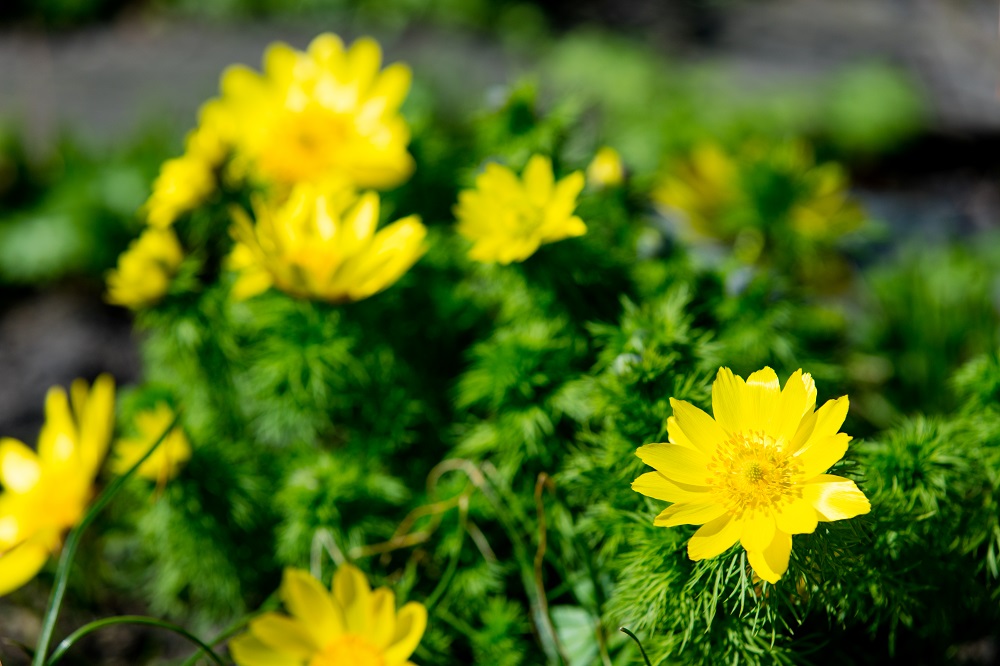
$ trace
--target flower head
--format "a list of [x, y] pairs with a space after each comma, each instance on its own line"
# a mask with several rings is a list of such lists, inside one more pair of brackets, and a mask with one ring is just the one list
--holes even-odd
[[165, 161], [162, 165], [158, 176], [154, 182], [151, 194], [144, 206], [147, 223], [153, 227], [166, 229], [181, 215], [192, 210], [208, 198], [216, 187], [216, 179], [213, 165], [195, 153], [185, 155]]
[[615, 149], [608, 146], [604, 146], [598, 150], [587, 169], [587, 181], [593, 186], [599, 188], [615, 187], [624, 183], [625, 171], [620, 155]]
[[264, 56], [263, 74], [243, 66], [230, 67], [222, 76], [219, 104], [228, 121], [235, 166], [264, 181], [285, 184], [334, 181], [361, 188], [388, 189], [406, 180], [414, 169], [413, 161], [406, 148], [410, 138], [409, 128], [398, 111], [410, 88], [410, 68], [398, 63], [381, 70], [382, 53], [378, 44], [370, 38], [360, 38], [347, 50], [337, 35], [323, 34], [315, 38], [304, 53], [281, 43], [271, 45]]
[[306, 183], [295, 188], [286, 202], [276, 205], [258, 199], [254, 204], [255, 222], [241, 209], [234, 210], [233, 235], [237, 242], [228, 264], [240, 274], [233, 293], [238, 298], [247, 298], [265, 291], [272, 285], [294, 296], [340, 302], [361, 300], [385, 289], [397, 281], [425, 252], [426, 229], [415, 215], [401, 219], [376, 232], [379, 215], [379, 197], [373, 191], [359, 195], [345, 190], [326, 193]]
[[[167, 403], [160, 402], [153, 408], [140, 412], [135, 419], [138, 436], [120, 439], [114, 446], [115, 456], [112, 466], [113, 471], [122, 474], [126, 472], [147, 453], [175, 418], [175, 412]], [[162, 483], [176, 476], [180, 469], [191, 457], [191, 446], [181, 427], [177, 425], [160, 444], [160, 445], [140, 466], [136, 472], [138, 476]]]
[[0, 481], [4, 489], [0, 493], [0, 594], [7, 594], [23, 585], [34, 577], [52, 554], [59, 550], [63, 534], [81, 520], [93, 493], [94, 480], [105, 457], [112, 433], [114, 420], [114, 383], [110, 376], [101, 375], [90, 388], [82, 379], [73, 382], [69, 395], [60, 386], [49, 389], [45, 406], [45, 422], [40, 433], [36, 452], [17, 440], [9, 438], [0, 439]]
[[172, 230], [149, 227], [139, 236], [119, 258], [117, 268], [110, 272], [107, 279], [107, 302], [135, 309], [148, 307], [156, 303], [167, 293], [171, 281], [183, 259], [183, 253], [180, 245]]
[[583, 220], [573, 215], [578, 196], [584, 185], [584, 174], [576, 171], [556, 183], [550, 158], [535, 154], [529, 161], [520, 180], [510, 168], [496, 163], [488, 164], [484, 172], [477, 177], [475, 189], [462, 191], [455, 212], [458, 222], [458, 232], [474, 243], [469, 255], [474, 261], [507, 263], [525, 261], [543, 244], [585, 234], [587, 230]]
[[411, 601], [397, 611], [393, 592], [387, 588], [371, 589], [363, 573], [352, 565], [342, 565], [333, 578], [332, 594], [307, 572], [289, 568], [285, 572], [280, 594], [289, 615], [272, 612], [263, 614], [250, 622], [248, 632], [230, 641], [230, 650], [237, 666], [273, 666], [278, 664], [293, 666], [414, 666], [408, 660], [418, 645], [426, 627], [427, 611], [423, 605]]
[[639, 448], [636, 455], [658, 471], [643, 474], [631, 485], [634, 490], [652, 498], [674, 502], [653, 521], [657, 526], [702, 525], [688, 542], [688, 556], [694, 561], [718, 556], [739, 541], [746, 550], [750, 564], [760, 578], [775, 583], [787, 569], [794, 534], [813, 533], [819, 521], [836, 521], [870, 512], [870, 502], [851, 480], [824, 473], [845, 454], [851, 436], [838, 432], [848, 412], [848, 397], [828, 401], [816, 411], [816, 388], [811, 376], [796, 370], [781, 389], [776, 373], [768, 367], [750, 375], [746, 381], [722, 367], [713, 385], [713, 418], [687, 402], [671, 399], [674, 415], [667, 420], [669, 443], [650, 444]]

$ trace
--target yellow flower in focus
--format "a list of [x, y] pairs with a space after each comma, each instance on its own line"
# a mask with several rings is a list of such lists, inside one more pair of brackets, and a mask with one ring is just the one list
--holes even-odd
[[[120, 439], [115, 445], [115, 458], [112, 465], [113, 471], [122, 475], [137, 463], [157, 441], [174, 419], [176, 415], [168, 404], [160, 402], [152, 409], [140, 412], [136, 417], [135, 422], [139, 436]], [[183, 465], [191, 458], [191, 445], [179, 424], [167, 436], [158, 447], [138, 468], [136, 474], [141, 477], [163, 483], [175, 477]]]
[[254, 202], [255, 223], [242, 209], [235, 209], [232, 233], [237, 242], [228, 263], [239, 275], [232, 294], [238, 299], [250, 298], [274, 286], [296, 297], [318, 299], [336, 303], [364, 299], [393, 285], [425, 252], [426, 229], [415, 215], [403, 218], [376, 232], [380, 205], [378, 195], [371, 191], [360, 195], [344, 190], [326, 194], [307, 183], [295, 187], [286, 203], [275, 205], [259, 200]]
[[281, 598], [290, 615], [273, 612], [266, 613], [249, 622], [249, 632], [230, 640], [229, 649], [237, 666], [415, 666], [408, 660], [422, 638], [428, 621], [425, 606], [411, 601], [396, 611], [394, 593], [388, 588], [371, 589], [364, 574], [354, 566], [342, 565], [333, 578], [332, 594], [307, 572], [286, 568], [280, 592]]
[[412, 74], [407, 66], [395, 63], [381, 71], [382, 52], [378, 44], [370, 38], [359, 38], [348, 50], [334, 34], [316, 36], [305, 53], [278, 42], [266, 51], [262, 75], [245, 66], [233, 66], [222, 75], [220, 102], [229, 121], [236, 166], [265, 181], [289, 185], [300, 182], [335, 182], [360, 188], [387, 189], [407, 180], [415, 167], [406, 147], [411, 137], [408, 126], [398, 111], [409, 90]]
[[523, 261], [532, 255], [543, 244], [585, 234], [588, 228], [579, 217], [573, 215], [578, 196], [585, 184], [583, 173], [578, 171], [555, 182], [551, 159], [536, 154], [529, 161], [520, 180], [510, 168], [491, 162], [477, 178], [475, 189], [461, 191], [455, 212], [458, 222], [458, 232], [474, 243], [468, 255], [473, 260], [506, 264]]
[[108, 292], [106, 298], [109, 303], [136, 309], [147, 307], [156, 303], [167, 293], [171, 281], [183, 259], [182, 249], [172, 229], [147, 228], [129, 247], [119, 258], [117, 268], [110, 272], [107, 279]]
[[625, 172], [624, 166], [618, 151], [608, 146], [604, 146], [597, 151], [587, 170], [587, 181], [593, 186], [601, 189], [620, 185], [624, 182]]
[[90, 388], [82, 379], [73, 382], [69, 396], [60, 386], [49, 389], [45, 406], [45, 422], [40, 433], [36, 452], [17, 440], [9, 438], [0, 439], [0, 533], [0, 595], [9, 593], [30, 581], [61, 546], [63, 534], [81, 520], [92, 497], [94, 482], [107, 451], [114, 425], [114, 382], [110, 376], [101, 375]]
[[694, 149], [686, 162], [676, 166], [652, 192], [652, 198], [657, 205], [681, 216], [689, 232], [698, 237], [707, 238], [725, 237], [727, 231], [720, 228], [720, 218], [732, 207], [745, 205], [738, 164], [715, 144], [701, 144]]
[[[216, 190], [216, 179], [214, 166], [198, 153], [186, 153], [185, 155], [165, 161], [161, 167], [159, 175], [154, 182], [151, 194], [144, 206], [147, 223], [153, 227], [166, 229], [181, 215], [192, 210], [204, 201]], [[206, 141], [196, 132], [191, 135], [197, 141]]]
[[688, 542], [688, 556], [694, 561], [718, 556], [740, 541], [756, 574], [762, 579], [774, 584], [787, 569], [794, 534], [813, 533], [818, 523], [852, 518], [871, 511], [868, 499], [851, 480], [824, 473], [845, 455], [851, 436], [838, 432], [848, 412], [848, 397], [828, 401], [816, 411], [816, 388], [811, 376], [798, 369], [787, 381], [782, 391], [774, 371], [767, 367], [750, 375], [746, 381], [722, 367], [712, 387], [713, 418], [688, 402], [671, 399], [674, 415], [667, 420], [669, 442], [640, 446], [636, 455], [658, 471], [645, 473], [633, 482], [632, 489], [652, 498], [674, 502], [653, 521], [657, 526], [702, 525]]

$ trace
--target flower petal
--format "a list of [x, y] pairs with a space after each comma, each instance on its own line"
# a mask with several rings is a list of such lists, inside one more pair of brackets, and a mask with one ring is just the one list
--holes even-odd
[[395, 630], [389, 646], [384, 653], [384, 660], [387, 664], [402, 663], [410, 657], [419, 643], [425, 631], [427, 622], [427, 610], [423, 605], [415, 602], [409, 602], [402, 607], [397, 614]]
[[670, 404], [675, 414], [667, 420], [668, 436], [676, 440], [678, 444], [682, 444], [699, 451], [710, 457], [714, 454], [717, 446], [728, 438], [726, 433], [714, 419], [702, 410], [687, 402], [670, 398]]
[[738, 376], [734, 375], [728, 367], [722, 367], [719, 371], [713, 384], [712, 393], [712, 403], [715, 420], [721, 428], [731, 435], [741, 432], [749, 421], [744, 403], [746, 388], [745, 382]]
[[869, 512], [871, 508], [870, 503], [866, 496], [859, 490], [854, 482], [842, 477], [823, 474], [801, 485], [804, 499], [812, 504], [818, 514], [819, 520], [828, 522], [832, 521], [852, 518]]
[[779, 404], [769, 431], [782, 448], [786, 448], [792, 440], [809, 406], [807, 389], [803, 380], [801, 368], [789, 377], [780, 395]]
[[355, 566], [348, 564], [343, 564], [335, 573], [333, 581], [333, 589], [334, 599], [343, 611], [347, 632], [365, 636], [368, 632], [370, 608], [371, 589], [365, 575]]
[[5, 489], [17, 493], [23, 493], [32, 489], [38, 482], [41, 476], [41, 467], [38, 457], [35, 452], [18, 440], [10, 438], [5, 438], [0, 441], [0, 481]]
[[779, 380], [774, 370], [768, 366], [751, 374], [746, 380], [744, 394], [744, 402], [745, 416], [749, 419], [743, 428], [772, 434], [773, 422], [780, 406], [781, 389]]
[[847, 450], [851, 437], [845, 433], [840, 433], [835, 435], [821, 439], [812, 436], [805, 446], [794, 454], [793, 459], [800, 464], [800, 479], [810, 479], [824, 472], [843, 457]]
[[395, 596], [392, 590], [383, 587], [374, 591], [371, 597], [371, 624], [369, 637], [373, 644], [381, 648], [389, 647], [395, 632], [396, 617]]
[[638, 477], [631, 485], [632, 489], [646, 496], [656, 499], [671, 502], [696, 502], [704, 499], [710, 488], [706, 486], [695, 486], [672, 481], [659, 472], [648, 472]]
[[775, 513], [777, 529], [788, 534], [805, 534], [815, 532], [818, 520], [818, 515], [811, 502], [801, 499], [796, 499], [781, 507]]
[[636, 454], [645, 463], [656, 469], [670, 480], [693, 485], [707, 485], [708, 475], [707, 467], [710, 460], [700, 452], [674, 444], [654, 443], [637, 448]]
[[770, 583], [776, 583], [787, 570], [792, 544], [792, 535], [776, 530], [770, 543], [762, 550], [747, 552], [748, 559], [755, 573], [764, 580]]
[[741, 543], [747, 551], [762, 550], [771, 542], [776, 530], [775, 517], [768, 511], [757, 511], [747, 514], [744, 518], [740, 537]]
[[727, 512], [725, 506], [718, 502], [708, 501], [695, 503], [693, 502], [677, 503], [663, 510], [654, 520], [654, 525], [661, 527], [672, 527], [685, 524], [694, 525], [702, 525], [715, 519]]
[[742, 527], [742, 522], [727, 514], [701, 526], [688, 542], [687, 548], [690, 559], [696, 561], [716, 557], [731, 548], [739, 540]]
[[325, 645], [316, 641], [308, 629], [308, 623], [274, 612], [269, 612], [262, 615], [249, 622], [249, 628], [252, 633], [265, 644], [275, 650], [303, 660], [309, 659]]
[[321, 583], [306, 571], [288, 567], [284, 572], [280, 593], [283, 602], [288, 611], [304, 625], [312, 635], [317, 644], [321, 646], [344, 632], [344, 620], [341, 610], [336, 607], [330, 594]]
[[543, 208], [552, 195], [554, 184], [554, 175], [551, 161], [548, 157], [540, 155], [534, 155], [529, 159], [522, 176], [523, 184], [528, 197], [532, 204], [539, 208]]
[[228, 647], [231, 655], [237, 666], [303, 666], [303, 660], [272, 649], [248, 632], [230, 640]]
[[5, 595], [21, 587], [35, 577], [45, 564], [52, 552], [41, 540], [31, 539], [0, 556], [0, 596]]

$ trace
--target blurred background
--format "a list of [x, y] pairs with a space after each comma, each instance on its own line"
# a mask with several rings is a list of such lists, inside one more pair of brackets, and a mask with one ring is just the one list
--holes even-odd
[[[877, 223], [868, 238], [873, 249], [856, 257], [869, 270], [863, 297], [881, 302], [884, 345], [899, 347], [894, 360], [942, 341], [955, 357], [923, 370], [929, 377], [996, 345], [998, 245], [982, 242], [1000, 227], [1000, 100], [998, 96], [998, 9], [994, 0], [324, 0], [5, 0], [0, 3], [0, 378], [0, 433], [34, 442], [47, 387], [108, 370], [124, 385], [138, 377], [139, 361], [128, 312], [103, 304], [104, 275], [142, 224], [136, 214], [163, 159], [177, 155], [203, 101], [216, 94], [220, 72], [234, 62], [258, 67], [264, 47], [278, 39], [302, 49], [318, 32], [333, 31], [349, 39], [368, 33], [381, 41], [388, 61], [406, 61], [415, 72], [415, 87], [407, 106], [414, 128], [433, 122], [459, 124], [525, 90], [536, 91], [542, 107], [571, 110], [619, 151], [635, 174], [654, 174], [671, 154], [704, 139], [750, 134], [807, 137], [823, 157], [841, 161], [851, 173], [853, 192]], [[941, 322], [934, 341], [910, 341], [908, 323], [931, 309]], [[919, 284], [926, 261], [950, 267], [897, 303], [897, 284]], [[30, 635], [15, 624], [35, 621], [33, 614], [0, 606], [4, 633]], [[984, 313], [970, 331], [967, 318], [948, 319], [951, 311]], [[933, 396], [915, 396], [914, 408], [927, 406]]]

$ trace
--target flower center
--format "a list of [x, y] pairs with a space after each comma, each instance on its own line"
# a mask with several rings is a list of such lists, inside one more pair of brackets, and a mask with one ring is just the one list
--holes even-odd
[[352, 635], [345, 635], [338, 638], [330, 644], [321, 652], [315, 655], [309, 663], [309, 666], [385, 666], [385, 661], [381, 652], [364, 638]]
[[731, 513], [739, 515], [747, 511], [773, 507], [790, 498], [793, 492], [793, 479], [798, 463], [782, 451], [772, 437], [761, 432], [743, 432], [732, 436], [719, 446], [709, 466], [710, 482], [721, 501]]
[[342, 115], [314, 105], [299, 111], [284, 112], [274, 126], [260, 156], [260, 167], [268, 175], [282, 182], [293, 182], [315, 180], [337, 166], [349, 139], [350, 129], [347, 121]]

